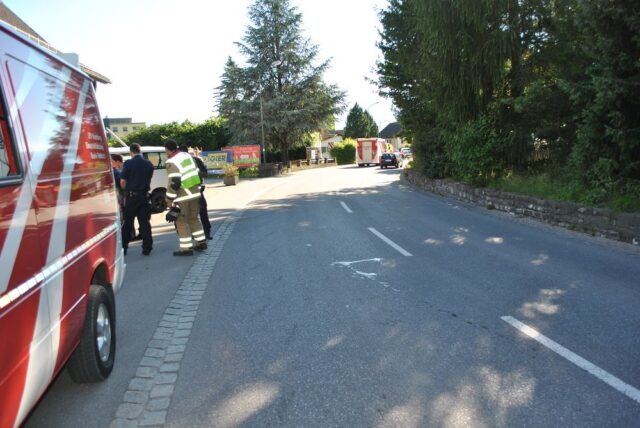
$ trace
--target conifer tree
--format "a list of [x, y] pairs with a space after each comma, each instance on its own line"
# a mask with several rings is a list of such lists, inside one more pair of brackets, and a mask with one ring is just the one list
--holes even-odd
[[[217, 95], [217, 106], [220, 114], [227, 118], [237, 144], [257, 143], [261, 141], [261, 124], [264, 124], [266, 145], [283, 153], [284, 161], [288, 160], [288, 149], [306, 134], [321, 128], [335, 115], [343, 110], [344, 93], [335, 85], [326, 84], [322, 77], [329, 65], [329, 61], [318, 61], [318, 47], [302, 34], [302, 14], [286, 0], [256, 0], [249, 8], [250, 23], [241, 42], [237, 43], [246, 65], [240, 66], [230, 58], [226, 64]], [[261, 121], [261, 110], [265, 121]]]
[[363, 110], [356, 102], [348, 114], [346, 121], [344, 133], [345, 133], [345, 138], [351, 138], [355, 139], [357, 138], [378, 137], [378, 129], [377, 125], [368, 111]]

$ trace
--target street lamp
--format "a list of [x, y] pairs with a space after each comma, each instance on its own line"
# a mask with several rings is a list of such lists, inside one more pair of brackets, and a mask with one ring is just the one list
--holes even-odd
[[[262, 94], [263, 90], [262, 85], [259, 84], [260, 111], [261, 133], [261, 141], [262, 163], [266, 165], [266, 156], [265, 141], [264, 120], [263, 101]], [[282, 64], [282, 60], [275, 60], [269, 65], [272, 69], [277, 67]]]

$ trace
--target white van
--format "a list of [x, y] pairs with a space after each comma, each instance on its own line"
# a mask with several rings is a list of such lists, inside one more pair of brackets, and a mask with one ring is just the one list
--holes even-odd
[[[160, 213], [165, 211], [167, 207], [166, 202], [166, 187], [167, 181], [166, 162], [167, 158], [164, 146], [141, 146], [141, 153], [143, 157], [151, 162], [154, 167], [154, 171], [150, 185], [151, 189], [150, 198], [152, 213]], [[119, 154], [127, 161], [130, 157], [130, 152], [128, 147], [113, 147], [109, 149], [110, 154]]]

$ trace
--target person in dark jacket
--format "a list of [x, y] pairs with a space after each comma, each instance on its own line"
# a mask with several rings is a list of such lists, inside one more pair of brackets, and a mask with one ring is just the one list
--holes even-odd
[[120, 185], [120, 178], [121, 172], [123, 165], [123, 157], [119, 154], [110, 154], [111, 159], [112, 171], [113, 173], [117, 195], [118, 202], [120, 210], [122, 211], [123, 207], [122, 189]]
[[120, 176], [120, 182], [124, 195], [124, 221], [122, 233], [123, 245], [126, 254], [133, 230], [134, 226], [134, 217], [138, 220], [142, 242], [142, 255], [149, 255], [152, 249], [153, 244], [150, 221], [151, 215], [151, 207], [148, 194], [150, 189], [150, 184], [154, 169], [152, 163], [142, 157], [139, 143], [135, 143], [130, 146], [131, 158], [124, 163]]
[[[210, 240], [212, 239], [211, 232], [212, 227], [209, 219], [208, 212], [208, 206], [204, 194], [205, 187], [204, 182], [204, 178], [208, 177], [208, 172], [206, 166], [202, 160], [202, 159], [192, 154], [191, 155], [198, 168], [200, 177], [202, 182], [200, 188], [201, 193], [199, 209], [199, 215], [201, 223], [207, 239]], [[186, 145], [181, 145], [179, 148], [180, 152], [189, 153]]]

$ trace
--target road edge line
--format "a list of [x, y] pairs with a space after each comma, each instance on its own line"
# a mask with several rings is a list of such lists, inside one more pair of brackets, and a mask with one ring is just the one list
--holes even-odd
[[532, 328], [516, 319], [510, 316], [502, 316], [501, 319], [524, 334], [566, 359], [575, 365], [591, 374], [597, 378], [633, 400], [640, 403], [640, 390], [626, 383], [615, 376], [578, 355]]

